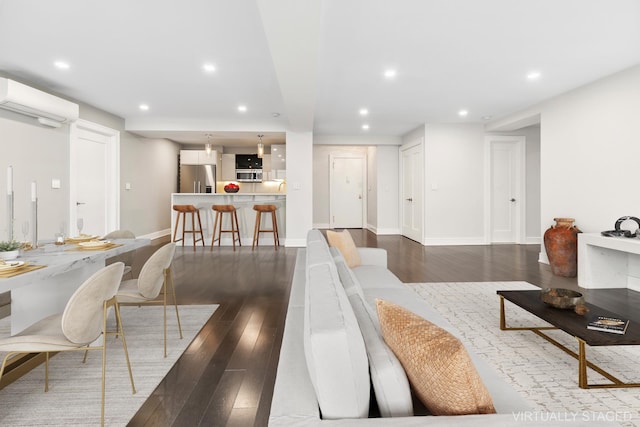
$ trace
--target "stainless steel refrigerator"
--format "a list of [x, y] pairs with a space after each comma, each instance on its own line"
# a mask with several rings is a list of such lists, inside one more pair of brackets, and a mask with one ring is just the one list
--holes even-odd
[[216, 165], [185, 165], [181, 164], [179, 170], [179, 193], [216, 193]]

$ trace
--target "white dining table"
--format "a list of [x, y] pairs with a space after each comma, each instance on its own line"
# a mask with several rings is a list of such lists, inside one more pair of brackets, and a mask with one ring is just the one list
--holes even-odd
[[17, 261], [27, 261], [33, 265], [43, 265], [47, 267], [27, 272], [10, 278], [0, 278], [0, 293], [11, 291], [11, 335], [18, 333], [39, 320], [50, 315], [63, 312], [67, 302], [73, 293], [86, 279], [106, 265], [106, 259], [143, 247], [150, 244], [150, 239], [115, 239], [111, 241], [119, 246], [104, 250], [76, 250], [78, 245], [70, 244], [61, 245], [47, 244], [21, 254]]

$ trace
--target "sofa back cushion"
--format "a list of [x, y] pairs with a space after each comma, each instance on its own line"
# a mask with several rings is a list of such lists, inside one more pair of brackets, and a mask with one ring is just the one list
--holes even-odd
[[384, 341], [380, 330], [375, 312], [363, 299], [359, 294], [348, 296], [360, 327], [364, 340], [369, 361], [371, 380], [380, 412], [383, 417], [400, 417], [413, 415], [413, 406], [410, 385], [402, 365], [393, 352]]
[[307, 265], [304, 328], [304, 347], [307, 366], [323, 418], [329, 419], [350, 418], [367, 418], [369, 409], [370, 385], [367, 356], [362, 336], [356, 319], [343, 287], [340, 282], [327, 246], [326, 253], [330, 258], [330, 262], [321, 262], [321, 247], [316, 242], [308, 242], [307, 255], [312, 245], [315, 253], [307, 257], [307, 261], [312, 260], [313, 264]]

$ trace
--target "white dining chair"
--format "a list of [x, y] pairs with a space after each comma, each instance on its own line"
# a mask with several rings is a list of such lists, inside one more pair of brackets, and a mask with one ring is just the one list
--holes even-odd
[[[133, 392], [136, 392], [116, 295], [124, 267], [124, 263], [118, 262], [101, 269], [86, 280], [72, 295], [62, 313], [47, 317], [30, 326], [21, 332], [10, 337], [0, 340], [0, 352], [7, 352], [0, 368], [0, 379], [1, 379], [8, 361], [17, 356], [27, 353], [45, 353], [45, 393], [48, 389], [49, 353], [56, 352], [102, 350], [101, 419], [101, 424], [104, 425], [105, 400], [106, 343], [106, 334], [116, 334], [121, 337]], [[116, 331], [107, 331], [107, 316], [109, 307], [114, 307], [118, 327]], [[95, 344], [102, 335], [102, 344]]]

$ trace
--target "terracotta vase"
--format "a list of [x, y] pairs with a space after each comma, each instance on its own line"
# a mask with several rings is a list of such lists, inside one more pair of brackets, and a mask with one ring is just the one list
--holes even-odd
[[576, 221], [572, 218], [553, 218], [556, 222], [555, 226], [551, 226], [544, 234], [544, 243], [547, 255], [550, 262], [552, 272], [555, 275], [566, 277], [576, 277], [577, 273], [577, 234], [582, 232], [572, 224]]

